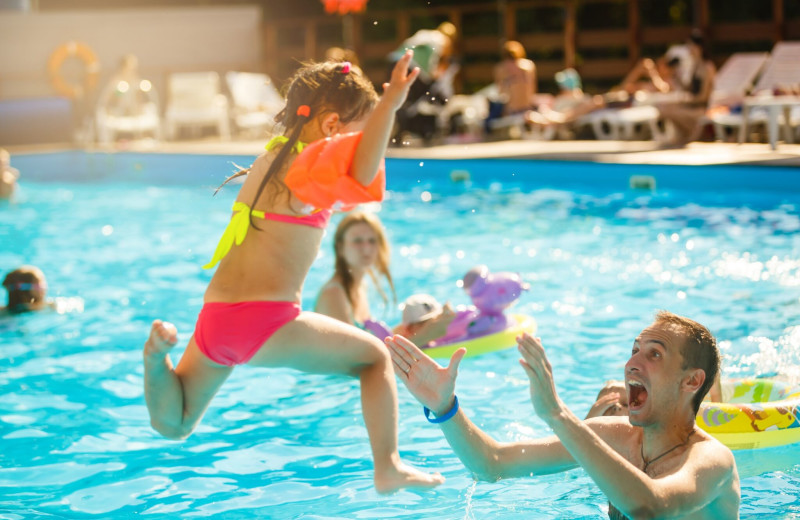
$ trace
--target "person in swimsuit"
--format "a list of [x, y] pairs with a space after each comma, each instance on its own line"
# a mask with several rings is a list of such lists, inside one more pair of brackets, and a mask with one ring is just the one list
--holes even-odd
[[532, 108], [533, 99], [537, 91], [536, 68], [534, 62], [526, 58], [526, 53], [522, 44], [518, 41], [510, 40], [504, 43], [501, 54], [502, 60], [494, 67], [494, 81], [504, 102], [503, 116], [526, 111]]
[[315, 312], [335, 318], [343, 322], [363, 328], [364, 322], [372, 317], [369, 305], [365, 276], [369, 275], [386, 305], [389, 301], [379, 282], [379, 275], [385, 279], [394, 297], [394, 286], [389, 268], [390, 258], [389, 244], [379, 218], [373, 213], [354, 211], [343, 218], [337, 227], [333, 242], [335, 259], [334, 274], [322, 287], [316, 301]]
[[692, 98], [686, 102], [661, 104], [658, 107], [661, 117], [673, 123], [677, 134], [675, 144], [684, 145], [699, 138], [701, 133], [702, 127], [701, 123], [707, 110], [716, 74], [716, 68], [707, 51], [702, 31], [694, 28], [686, 44], [690, 52], [692, 66], [688, 83], [686, 87]]
[[695, 425], [695, 416], [719, 369], [719, 354], [714, 337], [705, 327], [691, 320], [662, 310], [634, 341], [631, 356], [625, 365], [624, 378], [629, 412], [627, 417], [605, 416], [582, 421], [569, 410], [557, 395], [551, 367], [540, 340], [526, 333], [517, 338], [520, 362], [529, 379], [531, 400], [536, 414], [546, 422], [555, 435], [541, 439], [502, 443], [496, 441], [470, 421], [460, 408], [454, 392], [458, 366], [465, 353], [465, 348], [454, 353], [447, 368], [441, 367], [408, 340], [398, 335], [387, 339], [398, 376], [424, 407], [428, 420], [439, 424], [448, 442], [465, 465], [480, 479], [491, 481], [506, 478], [558, 472], [581, 466], [609, 499], [609, 518], [634, 518], [675, 517], [697, 519], [738, 518], [740, 499], [739, 477], [732, 451]]
[[303, 282], [315, 258], [332, 209], [346, 208], [367, 200], [381, 200], [385, 184], [382, 163], [397, 108], [402, 104], [419, 71], [407, 69], [413, 53], [407, 52], [398, 63], [380, 99], [367, 79], [344, 63], [320, 63], [303, 66], [289, 82], [285, 108], [275, 117], [286, 129], [287, 135], [275, 138], [251, 167], [228, 178], [247, 174], [234, 205], [234, 214], [208, 267], [220, 262], [206, 291], [193, 335], [176, 368], [168, 355], [178, 342], [175, 326], [156, 319], [143, 349], [145, 397], [153, 428], [170, 439], [185, 439], [196, 428], [211, 400], [237, 365], [291, 368], [311, 373], [352, 375], [360, 378], [362, 410], [374, 460], [374, 484], [378, 492], [389, 492], [405, 487], [430, 487], [443, 483], [442, 475], [425, 473], [404, 464], [398, 454], [398, 396], [389, 350], [375, 336], [332, 318], [300, 309]]

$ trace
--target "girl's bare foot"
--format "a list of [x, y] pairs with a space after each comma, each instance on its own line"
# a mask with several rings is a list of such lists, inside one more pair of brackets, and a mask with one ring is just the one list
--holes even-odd
[[173, 324], [159, 320], [155, 320], [151, 327], [150, 335], [144, 346], [144, 354], [145, 358], [162, 358], [177, 344], [177, 329]]
[[374, 481], [376, 490], [380, 493], [391, 493], [403, 488], [431, 488], [442, 484], [445, 480], [443, 476], [439, 473], [425, 473], [399, 462], [395, 465], [390, 466], [383, 471], [378, 471], [376, 468]]

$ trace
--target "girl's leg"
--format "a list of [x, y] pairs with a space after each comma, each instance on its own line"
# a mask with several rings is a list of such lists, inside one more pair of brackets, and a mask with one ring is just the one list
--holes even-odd
[[174, 325], [157, 320], [153, 322], [150, 335], [144, 347], [144, 375], [145, 397], [153, 428], [167, 438], [180, 439], [188, 437], [199, 422], [213, 397], [232, 371], [232, 367], [219, 365], [209, 360], [201, 353], [192, 337], [176, 369], [174, 369], [168, 353], [177, 344], [177, 332]]
[[286, 367], [313, 373], [332, 373], [359, 376], [361, 385], [362, 412], [369, 436], [375, 465], [375, 487], [380, 492], [389, 492], [405, 487], [432, 487], [445, 481], [439, 474], [426, 474], [407, 466], [400, 460], [398, 450], [398, 404], [396, 384], [390, 355], [386, 346], [374, 336], [337, 320], [311, 312], [303, 312], [298, 318], [279, 329], [265, 344], [250, 361], [250, 365], [272, 367]]

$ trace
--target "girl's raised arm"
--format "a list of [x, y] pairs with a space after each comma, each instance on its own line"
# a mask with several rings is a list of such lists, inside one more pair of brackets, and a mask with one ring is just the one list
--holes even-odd
[[356, 155], [351, 169], [353, 178], [365, 186], [369, 185], [376, 176], [380, 163], [385, 154], [395, 118], [395, 114], [405, 101], [411, 85], [419, 74], [419, 67], [415, 68], [409, 74], [408, 69], [413, 53], [409, 49], [404, 56], [397, 62], [392, 72], [390, 82], [383, 85], [384, 93], [379, 102], [368, 118], [364, 128], [362, 139], [358, 146]]

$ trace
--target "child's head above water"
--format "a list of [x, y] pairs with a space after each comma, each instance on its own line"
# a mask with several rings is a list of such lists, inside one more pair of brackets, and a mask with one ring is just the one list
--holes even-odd
[[46, 297], [47, 285], [45, 277], [41, 270], [34, 266], [25, 265], [18, 268], [8, 273], [3, 281], [3, 285], [8, 292], [7, 310], [11, 313], [20, 313], [38, 309], [42, 307], [46, 304]]
[[420, 325], [425, 322], [436, 317], [442, 313], [443, 309], [442, 305], [432, 296], [427, 294], [415, 294], [406, 299], [401, 307], [402, 311], [402, 325], [408, 329], [413, 330]]

